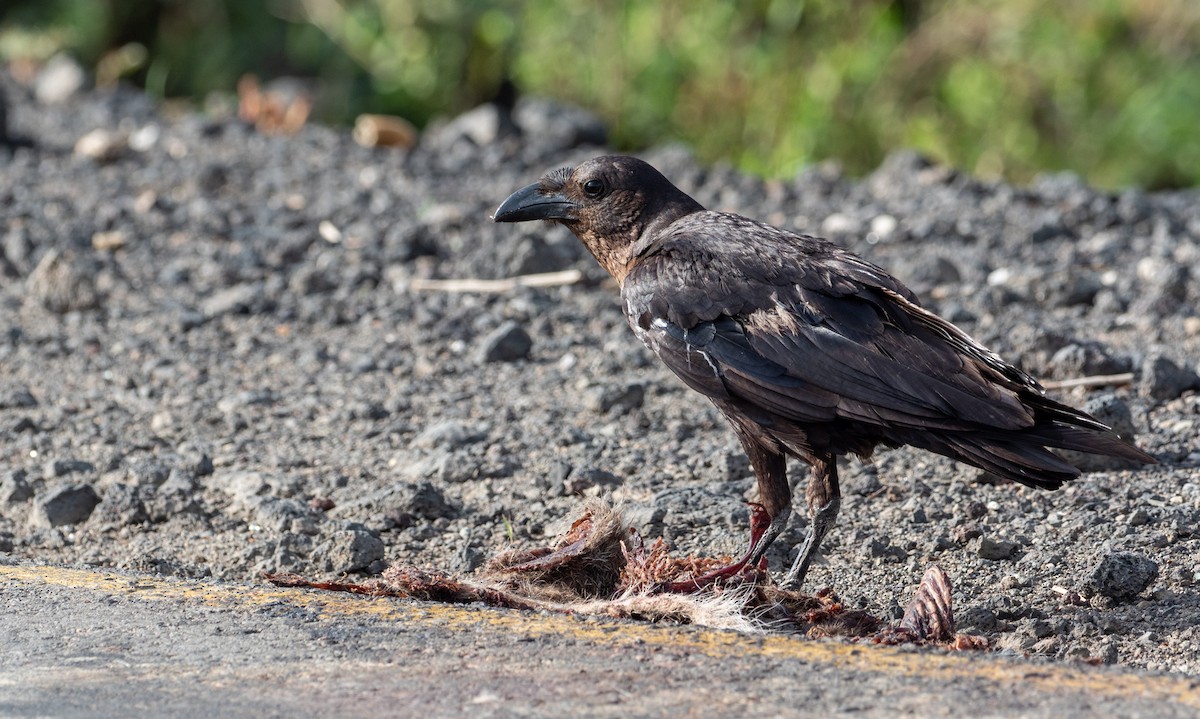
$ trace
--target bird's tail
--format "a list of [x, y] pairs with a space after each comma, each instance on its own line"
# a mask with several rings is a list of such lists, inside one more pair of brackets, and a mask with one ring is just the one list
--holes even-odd
[[1035, 425], [1028, 428], [1008, 431], [979, 429], [909, 438], [907, 442], [972, 465], [1002, 477], [1030, 486], [1057, 490], [1063, 483], [1078, 477], [1081, 471], [1049, 448], [1056, 448], [1115, 457], [1152, 465], [1157, 460], [1120, 437], [1110, 428], [1084, 413], [1046, 398], [1040, 398]]

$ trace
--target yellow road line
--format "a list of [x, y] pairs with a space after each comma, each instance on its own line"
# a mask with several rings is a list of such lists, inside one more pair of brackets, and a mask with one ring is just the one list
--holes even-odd
[[488, 627], [498, 632], [564, 637], [606, 646], [643, 645], [691, 651], [715, 657], [756, 654], [765, 658], [798, 661], [856, 671], [915, 677], [941, 682], [986, 680], [1001, 685], [1021, 685], [1023, 693], [1042, 692], [1053, 694], [1078, 693], [1098, 698], [1137, 699], [1200, 708], [1200, 680], [1171, 676], [1147, 676], [1061, 664], [1026, 664], [978, 654], [927, 651], [913, 652], [872, 645], [814, 641], [792, 636], [751, 637], [731, 632], [704, 630], [682, 631], [668, 627], [501, 610], [484, 610], [455, 605], [373, 598], [341, 593], [257, 586], [241, 586], [45, 566], [0, 566], [0, 582], [17, 582], [126, 595], [149, 601], [189, 601], [216, 607], [255, 609], [270, 605], [283, 605], [310, 610], [327, 619], [368, 616], [387, 621], [436, 624], [440, 628], [460, 630]]

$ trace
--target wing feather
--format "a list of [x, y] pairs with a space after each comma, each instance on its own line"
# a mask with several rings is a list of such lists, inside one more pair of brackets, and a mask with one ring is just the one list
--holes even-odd
[[868, 452], [876, 443], [909, 444], [950, 456], [1025, 484], [1054, 488], [1079, 472], [1045, 447], [1071, 448], [1150, 462], [1154, 459], [1122, 440], [1094, 418], [1050, 399], [1033, 378], [1001, 359], [954, 326], [922, 308], [910, 291], [886, 272], [824, 240], [796, 235], [733, 215], [700, 211], [675, 221], [658, 239], [644, 245], [621, 286], [627, 315], [635, 331], [686, 384], [766, 428], [787, 447], [819, 447], [837, 452]]
[[[1036, 385], [951, 326], [920, 308], [912, 294], [887, 273], [824, 241], [791, 235], [765, 225], [717, 213], [706, 222], [678, 228], [649, 250], [625, 280], [623, 291], [631, 316], [649, 346], [691, 386], [717, 399], [737, 398], [797, 422], [815, 422], [843, 418], [880, 426], [957, 429], [975, 426], [1014, 431], [1034, 425], [1034, 412], [1019, 399], [1022, 391], [1037, 391]], [[721, 242], [722, 236], [738, 232], [754, 232], [753, 242]]]

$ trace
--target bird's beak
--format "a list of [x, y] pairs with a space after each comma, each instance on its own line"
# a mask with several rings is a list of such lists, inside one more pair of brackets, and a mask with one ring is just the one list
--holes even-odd
[[499, 206], [491, 218], [496, 222], [517, 222], [535, 220], [571, 220], [576, 219], [575, 211], [579, 206], [560, 193], [547, 193], [542, 190], [540, 184], [535, 183], [516, 191]]

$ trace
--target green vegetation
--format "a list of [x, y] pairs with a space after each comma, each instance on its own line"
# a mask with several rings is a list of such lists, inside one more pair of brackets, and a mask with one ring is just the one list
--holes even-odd
[[318, 117], [341, 123], [366, 110], [401, 114], [419, 124], [494, 97], [507, 77], [526, 93], [549, 95], [594, 109], [610, 121], [617, 146], [634, 149], [665, 140], [683, 140], [707, 160], [724, 160], [762, 175], [786, 175], [820, 158], [839, 158], [852, 173], [870, 171], [891, 147], [910, 146], [982, 176], [1002, 176], [1021, 181], [1042, 170], [1073, 169], [1101, 186], [1139, 185], [1154, 188], [1200, 184], [1200, 4], [1194, 0], [847, 0], [595, 0], [577, 3], [506, 0], [10, 0], [0, 12], [0, 54], [45, 54], [65, 47], [93, 66], [124, 46], [128, 77], [160, 95], [201, 98], [213, 91], [230, 92], [241, 74], [311, 76], [318, 90]]

